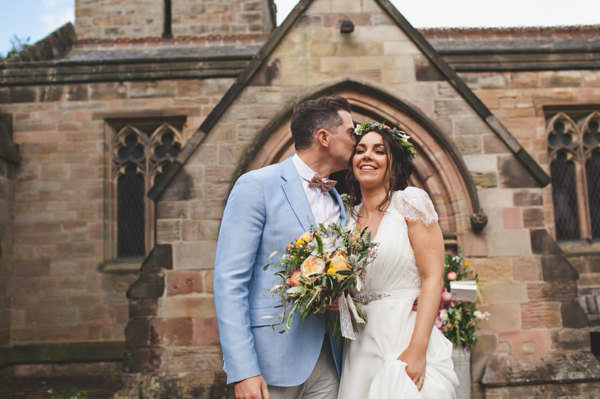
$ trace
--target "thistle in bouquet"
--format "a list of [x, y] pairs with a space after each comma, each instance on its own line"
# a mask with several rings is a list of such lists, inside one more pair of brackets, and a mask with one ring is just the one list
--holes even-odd
[[294, 318], [297, 312], [303, 322], [310, 315], [320, 316], [339, 297], [340, 314], [334, 320], [334, 334], [341, 330], [344, 337], [358, 331], [358, 325], [366, 323], [366, 317], [359, 308], [355, 306], [348, 294], [349, 290], [353, 288], [360, 290], [361, 286], [360, 274], [375, 257], [375, 245], [371, 240], [371, 235], [364, 230], [352, 230], [333, 223], [327, 226], [321, 224], [310, 232], [305, 233], [296, 240], [285, 247], [284, 254], [275, 266], [279, 270], [274, 274], [281, 278], [281, 282], [273, 286], [269, 292], [280, 297], [283, 311], [276, 319], [273, 327], [278, 323], [282, 328], [280, 332], [285, 332], [291, 329]]

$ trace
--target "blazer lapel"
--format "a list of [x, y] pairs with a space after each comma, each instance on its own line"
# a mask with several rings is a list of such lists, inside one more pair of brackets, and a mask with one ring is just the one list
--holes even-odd
[[310, 231], [313, 226], [316, 226], [315, 220], [299, 176], [291, 158], [289, 158], [282, 163], [282, 177], [284, 181], [282, 184], [282, 188], [292, 209], [305, 231]]
[[346, 213], [344, 204], [342, 199], [340, 195], [335, 188], [330, 191], [330, 193], [336, 200], [340, 206], [340, 220], [341, 226], [346, 226], [347, 222], [347, 215]]

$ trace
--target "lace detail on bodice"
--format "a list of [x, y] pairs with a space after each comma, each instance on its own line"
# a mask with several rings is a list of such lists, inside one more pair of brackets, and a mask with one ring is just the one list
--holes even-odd
[[[383, 292], [409, 288], [418, 288], [422, 285], [414, 254], [408, 235], [408, 227], [406, 221], [420, 222], [427, 226], [438, 220], [438, 216], [428, 195], [425, 191], [414, 187], [409, 187], [404, 190], [393, 192], [391, 203], [383, 217], [374, 241], [378, 243], [377, 256], [373, 263], [368, 266], [365, 272], [362, 291]], [[351, 220], [349, 225], [355, 225], [357, 221]]]
[[404, 190], [395, 192], [392, 201], [392, 206], [394, 206], [400, 215], [402, 215], [407, 221], [416, 222], [420, 222], [427, 226], [431, 225], [434, 222], [438, 221], [438, 217], [433, 204], [426, 192], [416, 187], [408, 187]]

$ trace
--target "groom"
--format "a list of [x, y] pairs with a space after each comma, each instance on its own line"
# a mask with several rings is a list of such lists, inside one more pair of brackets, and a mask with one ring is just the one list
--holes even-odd
[[312, 316], [300, 323], [297, 316], [291, 330], [283, 335], [270, 327], [273, 320], [262, 316], [276, 316], [282, 312], [279, 301], [267, 292], [277, 280], [272, 269], [263, 270], [269, 262], [269, 255], [275, 250], [281, 253], [284, 247], [317, 224], [341, 221], [345, 223], [346, 217], [340, 195], [326, 179], [333, 172], [347, 169], [354, 142], [351, 108], [346, 99], [339, 97], [327, 97], [308, 101], [297, 106], [292, 116], [291, 128], [296, 154], [283, 162], [244, 174], [237, 181], [229, 197], [220, 228], [215, 266], [214, 292], [224, 363], [228, 383], [234, 383], [236, 398], [276, 399], [281, 398], [337, 398], [342, 349], [335, 346], [326, 330], [326, 319]]

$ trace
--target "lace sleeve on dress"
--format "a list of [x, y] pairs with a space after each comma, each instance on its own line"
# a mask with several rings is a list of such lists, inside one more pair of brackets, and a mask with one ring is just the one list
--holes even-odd
[[420, 222], [427, 226], [431, 225], [434, 222], [438, 221], [438, 217], [431, 199], [425, 191], [415, 187], [408, 187], [404, 190], [395, 192], [393, 199], [393, 204], [397, 210], [407, 221], [416, 222]]

